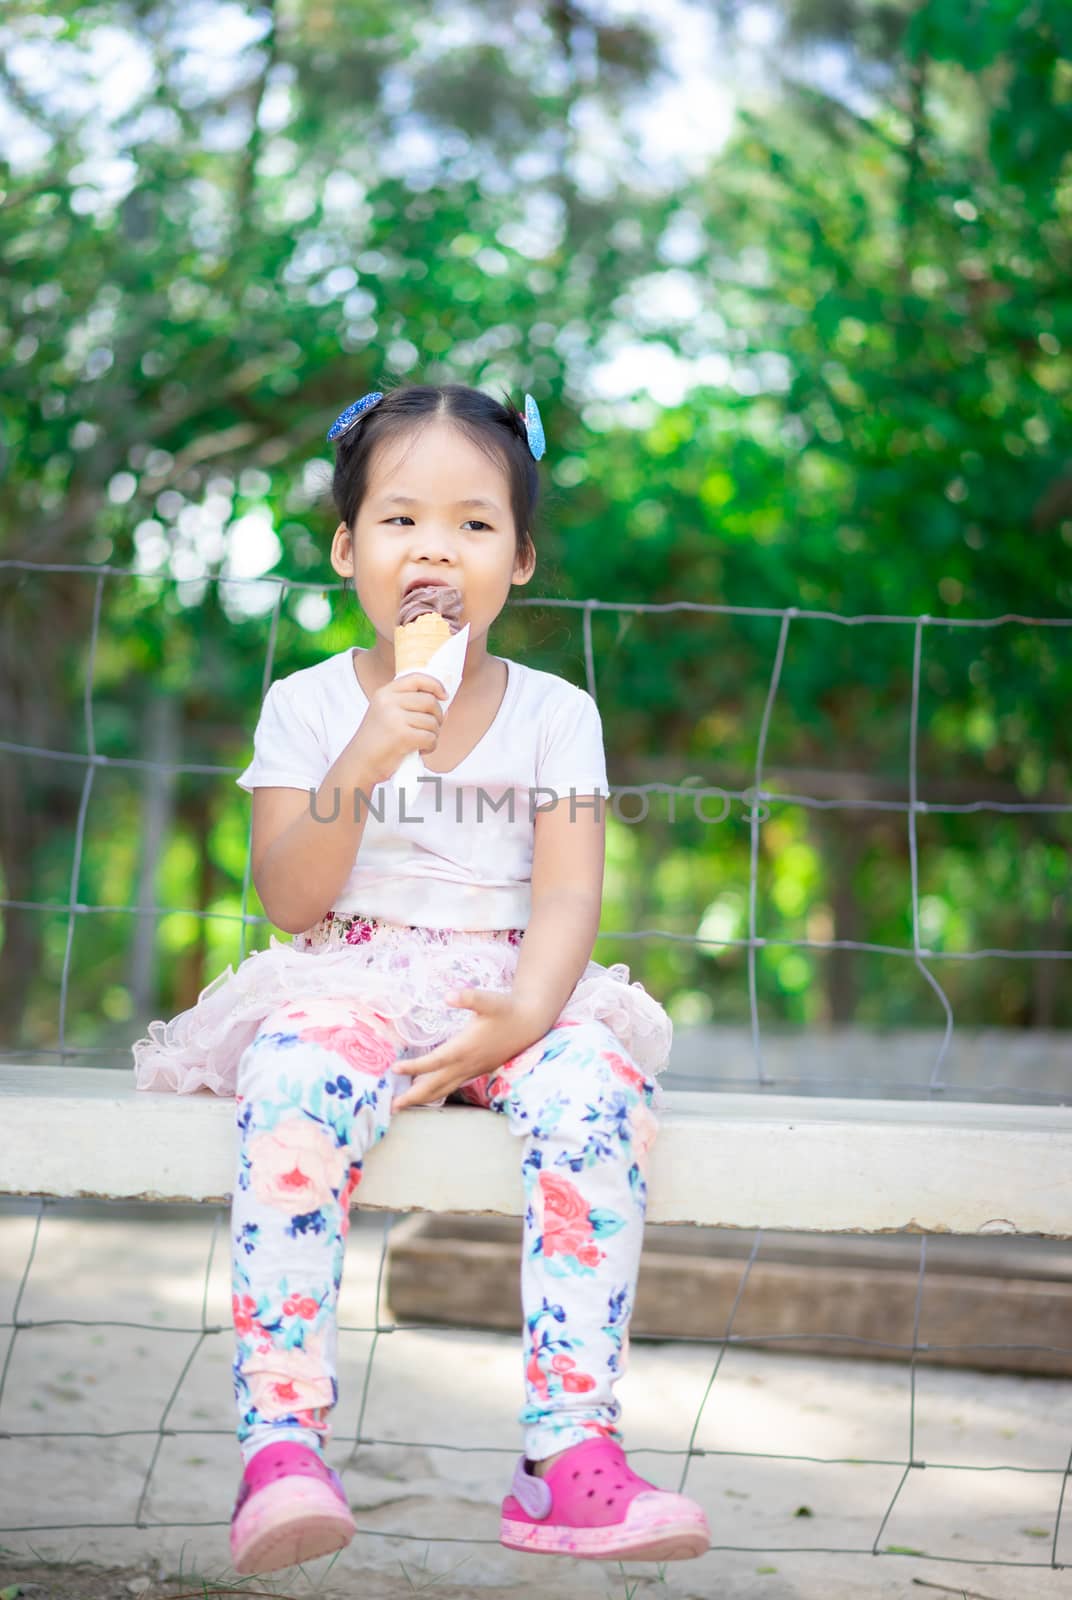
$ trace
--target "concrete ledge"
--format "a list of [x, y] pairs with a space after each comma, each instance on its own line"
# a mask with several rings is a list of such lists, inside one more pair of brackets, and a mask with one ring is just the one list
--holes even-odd
[[[650, 1166], [650, 1222], [833, 1232], [1023, 1233], [1072, 1238], [1072, 1108], [669, 1092]], [[183, 1096], [135, 1091], [130, 1070], [0, 1066], [0, 1195], [220, 1202], [230, 1195], [234, 1163], [233, 1101], [205, 1094]], [[414, 1108], [399, 1115], [387, 1138], [370, 1153], [359, 1197], [362, 1208], [520, 1215], [519, 1145], [504, 1119], [462, 1107]]]

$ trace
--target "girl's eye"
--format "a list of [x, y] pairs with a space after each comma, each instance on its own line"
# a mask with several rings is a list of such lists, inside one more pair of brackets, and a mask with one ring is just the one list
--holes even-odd
[[[404, 514], [399, 514], [396, 516], [385, 520], [389, 523], [394, 523], [404, 519], [409, 523], [413, 520]], [[481, 528], [490, 528], [490, 525], [476, 518], [467, 520], [471, 523], [478, 523]]]

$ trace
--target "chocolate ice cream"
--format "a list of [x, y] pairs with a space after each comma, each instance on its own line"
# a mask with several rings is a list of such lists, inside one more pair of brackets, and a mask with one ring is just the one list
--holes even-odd
[[432, 612], [437, 613], [445, 618], [449, 624], [451, 633], [456, 634], [462, 626], [461, 617], [463, 597], [460, 591], [453, 587], [429, 583], [414, 587], [401, 600], [396, 626], [406, 626], [420, 616]]

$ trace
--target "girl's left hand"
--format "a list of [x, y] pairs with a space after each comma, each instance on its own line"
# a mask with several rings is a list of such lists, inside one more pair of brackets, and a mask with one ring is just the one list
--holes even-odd
[[392, 1102], [393, 1111], [442, 1099], [471, 1080], [499, 1068], [541, 1038], [549, 1026], [544, 1017], [515, 994], [479, 989], [464, 989], [446, 997], [449, 1004], [477, 1013], [472, 1024], [432, 1051], [417, 1058], [396, 1062], [394, 1069], [399, 1076], [412, 1076], [416, 1081]]

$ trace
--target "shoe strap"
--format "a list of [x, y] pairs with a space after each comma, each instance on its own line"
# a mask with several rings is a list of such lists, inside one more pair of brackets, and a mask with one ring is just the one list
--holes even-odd
[[515, 1466], [511, 1486], [511, 1492], [528, 1516], [536, 1520], [543, 1520], [549, 1515], [552, 1505], [552, 1491], [545, 1479], [527, 1471], [527, 1458], [523, 1455]]

